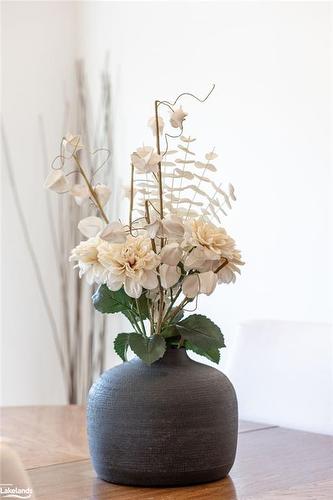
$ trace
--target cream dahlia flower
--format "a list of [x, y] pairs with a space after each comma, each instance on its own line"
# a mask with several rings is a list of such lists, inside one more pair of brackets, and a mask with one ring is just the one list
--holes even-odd
[[100, 262], [98, 257], [99, 247], [101, 243], [101, 239], [97, 236], [82, 242], [72, 250], [69, 260], [78, 262], [75, 268], [79, 268], [79, 273], [80, 279], [84, 274], [87, 281], [91, 286], [94, 282], [99, 283], [105, 282], [106, 274], [106, 269]]
[[121, 244], [105, 242], [99, 246], [98, 258], [101, 263], [107, 270], [106, 284], [113, 291], [119, 290], [123, 285], [127, 295], [133, 298], [139, 298], [144, 287], [149, 290], [158, 287], [158, 282], [156, 268], [160, 262], [159, 258], [152, 249], [150, 239], [143, 236], [137, 237], [128, 236], [125, 242]]
[[[224, 228], [219, 228], [212, 224], [201, 219], [192, 221], [186, 230], [184, 246], [189, 252], [185, 260], [184, 265], [186, 270], [196, 270], [201, 273], [205, 273], [211, 271], [217, 274], [217, 279], [218, 283], [226, 283], [235, 282], [236, 278], [235, 272], [240, 273], [239, 266], [244, 264], [241, 260], [241, 254], [235, 247], [235, 242], [227, 233]], [[193, 278], [187, 285], [195, 286]], [[222, 267], [218, 272], [219, 267]]]
[[[236, 272], [240, 274], [239, 266], [244, 265], [244, 263], [241, 259], [241, 254], [239, 250], [235, 249], [234, 248], [232, 257], [228, 261], [227, 265], [223, 267], [218, 273], [217, 271], [218, 283], [231, 283], [236, 281]], [[222, 258], [217, 268], [223, 263], [224, 258]]]
[[227, 258], [231, 258], [235, 243], [233, 239], [228, 235], [224, 228], [215, 226], [215, 225], [202, 219], [197, 219], [192, 221], [187, 228], [185, 237], [187, 245], [190, 247], [201, 247], [207, 259], [215, 260], [222, 256]]

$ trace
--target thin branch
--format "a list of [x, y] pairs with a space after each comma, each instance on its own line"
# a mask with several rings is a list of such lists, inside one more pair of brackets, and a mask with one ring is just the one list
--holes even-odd
[[100, 213], [102, 217], [106, 223], [108, 225], [109, 221], [100, 202], [98, 197], [95, 192], [84, 170], [81, 165], [79, 160], [76, 154], [74, 154], [73, 157], [86, 184], [91, 195], [92, 199]]
[[[163, 186], [162, 175], [161, 160], [158, 164], [158, 180], [159, 192], [160, 214], [160, 218], [162, 219], [164, 218], [163, 207]], [[155, 100], [155, 110], [156, 132], [156, 142], [157, 152], [160, 156], [161, 153], [160, 146], [160, 135], [159, 131], [158, 112], [158, 105], [159, 101]]]

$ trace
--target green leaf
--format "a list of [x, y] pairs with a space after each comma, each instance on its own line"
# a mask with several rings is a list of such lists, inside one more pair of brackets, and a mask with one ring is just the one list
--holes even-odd
[[134, 353], [143, 361], [147, 364], [151, 364], [163, 356], [166, 348], [166, 344], [164, 338], [159, 335], [154, 335], [151, 337], [144, 337], [139, 334], [135, 333], [131, 333], [129, 339], [129, 344]]
[[125, 313], [131, 310], [133, 300], [126, 294], [123, 288], [117, 291], [111, 291], [105, 284], [101, 284], [95, 293], [92, 298], [95, 308], [99, 311], [103, 313], [114, 313], [121, 312]]
[[185, 339], [184, 346], [186, 350], [190, 350], [200, 355], [205, 357], [211, 361], [216, 363], [218, 364], [220, 360], [220, 355], [219, 348], [215, 347], [211, 347], [206, 350], [203, 350], [203, 349], [196, 346], [189, 341]]
[[140, 312], [142, 319], [146, 319], [149, 314], [147, 299], [144, 292], [137, 301], [126, 294], [123, 287], [117, 291], [112, 291], [104, 284], [99, 286], [92, 298], [95, 308], [102, 313], [112, 313], [122, 312], [130, 321], [133, 314], [138, 315], [140, 310]]
[[141, 315], [142, 319], [147, 319], [149, 316], [148, 300], [146, 296], [146, 294], [144, 291], [137, 301], [133, 300], [134, 303], [133, 306], [140, 315]]
[[123, 361], [127, 361], [127, 351], [129, 344], [129, 338], [131, 334], [129, 333], [121, 333], [119, 334], [118, 334], [114, 341], [114, 348], [116, 352], [120, 357]]
[[165, 338], [174, 337], [179, 337], [180, 335], [175, 324], [171, 324], [161, 331], [161, 335]]
[[219, 348], [225, 347], [223, 335], [219, 327], [206, 317], [198, 314], [195, 314], [188, 317], [177, 324], [176, 327], [179, 333], [184, 339], [189, 341], [192, 344], [206, 352], [208, 352], [212, 347]]

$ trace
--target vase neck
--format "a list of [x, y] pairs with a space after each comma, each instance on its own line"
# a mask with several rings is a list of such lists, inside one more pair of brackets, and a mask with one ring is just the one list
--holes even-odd
[[154, 363], [154, 365], [177, 365], [177, 366], [186, 364], [191, 363], [191, 359], [188, 356], [185, 348], [181, 348], [167, 347], [164, 357]]

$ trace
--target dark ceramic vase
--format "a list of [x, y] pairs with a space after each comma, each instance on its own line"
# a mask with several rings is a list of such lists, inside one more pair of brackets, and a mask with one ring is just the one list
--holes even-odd
[[137, 358], [106, 371], [91, 388], [87, 407], [89, 445], [93, 464], [98, 477], [109, 482], [141, 486], [167, 486], [186, 485], [217, 480], [226, 476], [234, 463], [237, 441], [238, 422], [237, 401], [234, 389], [227, 377], [218, 370], [190, 359], [184, 349], [169, 349], [163, 358], [149, 366]]

